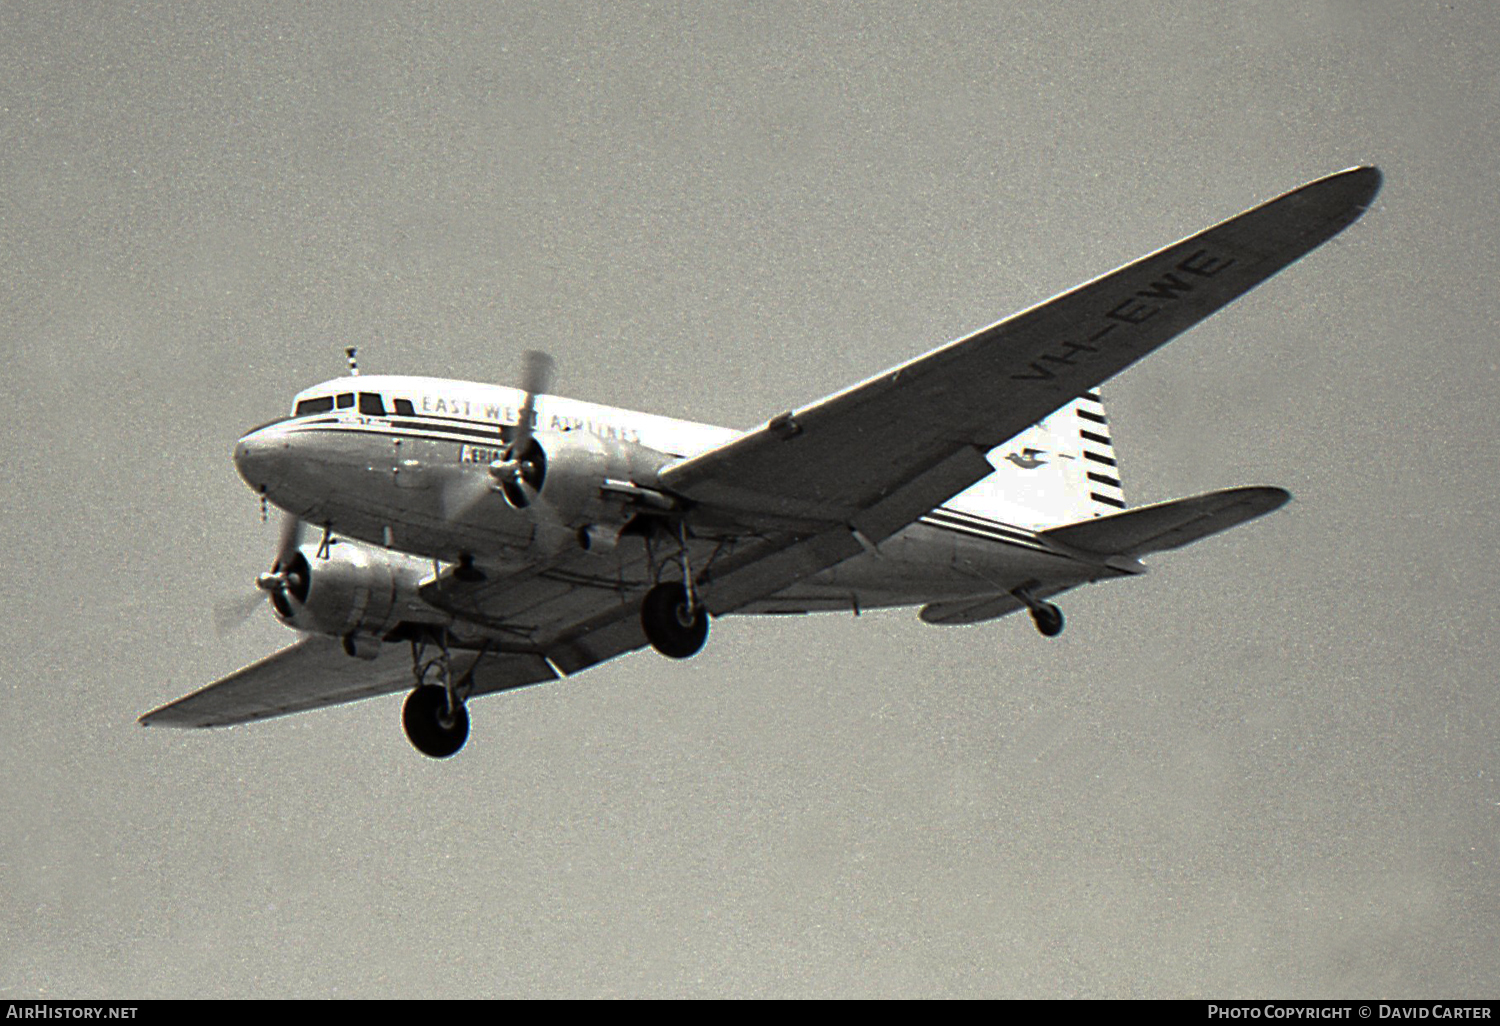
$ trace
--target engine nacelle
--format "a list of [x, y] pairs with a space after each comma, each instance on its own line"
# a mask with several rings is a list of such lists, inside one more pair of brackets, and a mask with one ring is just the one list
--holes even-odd
[[417, 557], [371, 548], [347, 539], [336, 539], [329, 547], [327, 557], [319, 557], [319, 546], [309, 544], [297, 548], [285, 566], [278, 562], [276, 571], [283, 581], [269, 594], [278, 619], [297, 629], [342, 637], [353, 654], [372, 655], [369, 639], [378, 639], [402, 621], [445, 623], [449, 617], [422, 601], [417, 588], [432, 573], [431, 563]]
[[655, 489], [659, 471], [676, 457], [636, 443], [600, 437], [584, 431], [568, 432], [536, 432], [529, 455], [540, 471], [528, 484], [539, 478], [539, 486], [522, 494], [511, 488], [503, 492], [512, 504], [534, 510], [540, 525], [564, 529], [586, 547], [607, 548], [637, 510], [627, 490], [632, 487], [639, 492]]

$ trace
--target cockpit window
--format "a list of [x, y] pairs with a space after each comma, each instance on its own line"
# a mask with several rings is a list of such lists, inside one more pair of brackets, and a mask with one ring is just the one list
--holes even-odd
[[294, 415], [298, 417], [308, 415], [328, 412], [334, 408], [334, 400], [331, 395], [303, 400], [297, 403]]
[[369, 416], [385, 416], [385, 409], [381, 396], [373, 393], [359, 393], [358, 406], [361, 414]]
[[342, 409], [351, 408], [354, 404], [354, 397], [353, 393], [342, 393], [337, 396], [337, 408]]
[[414, 406], [410, 400], [401, 398], [397, 398], [393, 400], [396, 414], [406, 416], [415, 416]]

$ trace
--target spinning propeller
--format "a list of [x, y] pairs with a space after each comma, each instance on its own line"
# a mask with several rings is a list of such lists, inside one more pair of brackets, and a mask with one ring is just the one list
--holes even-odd
[[501, 458], [489, 464], [487, 475], [461, 474], [445, 489], [443, 497], [444, 512], [449, 523], [463, 518], [489, 493], [500, 490], [512, 506], [522, 510], [532, 504], [542, 485], [546, 470], [546, 453], [533, 435], [537, 395], [549, 392], [555, 364], [549, 354], [536, 350], [527, 350], [523, 355], [521, 387], [524, 397], [517, 424]]
[[258, 593], [216, 603], [214, 617], [217, 630], [221, 637], [241, 625], [258, 609], [262, 601], [269, 598], [278, 611], [287, 616], [292, 614], [291, 597], [301, 602], [306, 600], [310, 581], [310, 569], [306, 558], [300, 550], [305, 526], [301, 519], [285, 512], [282, 517], [282, 528], [275, 561], [271, 571], [260, 574], [255, 581]]

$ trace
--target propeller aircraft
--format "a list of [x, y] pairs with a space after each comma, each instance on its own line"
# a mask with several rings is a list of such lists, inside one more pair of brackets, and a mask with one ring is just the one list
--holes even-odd
[[922, 621], [937, 625], [977, 624], [1025, 609], [1042, 635], [1057, 636], [1065, 621], [1051, 598], [1082, 584], [1143, 574], [1145, 555], [1182, 546], [1279, 508], [1290, 496], [1278, 487], [1241, 487], [1138, 508], [1127, 507], [1099, 385], [1339, 233], [1370, 207], [1382, 180], [1377, 168], [1357, 167], [1321, 178], [1106, 275], [811, 404], [782, 412], [744, 432], [570, 399], [552, 393], [552, 359], [528, 351], [518, 387], [424, 377], [361, 375], [350, 352], [350, 374], [298, 392], [289, 414], [244, 434], [232, 455], [241, 478], [285, 517], [274, 563], [255, 583], [281, 622], [302, 634], [290, 647], [141, 717], [143, 725], [222, 727], [405, 690], [404, 729], [418, 751], [439, 759], [459, 752], [469, 734], [468, 702], [482, 695], [553, 681], [647, 646], [669, 659], [689, 659], [705, 645], [711, 618], [919, 606]]

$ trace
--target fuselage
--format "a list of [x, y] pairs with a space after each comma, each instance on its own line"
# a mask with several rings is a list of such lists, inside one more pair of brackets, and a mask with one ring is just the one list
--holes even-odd
[[[589, 523], [536, 506], [519, 509], [485, 486], [487, 469], [503, 455], [523, 409], [524, 393], [509, 387], [426, 377], [361, 375], [332, 379], [296, 394], [291, 415], [254, 429], [239, 441], [233, 458], [244, 480], [271, 502], [308, 523], [365, 543], [446, 563], [468, 560], [507, 573], [533, 567], [596, 587], [650, 587], [650, 538], [630, 530], [626, 516]], [[747, 612], [800, 612], [950, 601], [1035, 586], [1049, 592], [1120, 573], [1070, 552], [1034, 531], [993, 520], [949, 503], [874, 548], [753, 605]], [[544, 394], [537, 397], [533, 425], [538, 439], [592, 454], [610, 481], [634, 487], [650, 486], [653, 468], [706, 451], [740, 435], [735, 430]], [[693, 528], [689, 551], [697, 566], [707, 565], [732, 542], [709, 526]], [[633, 475], [634, 481], [608, 477], [609, 473]]]

